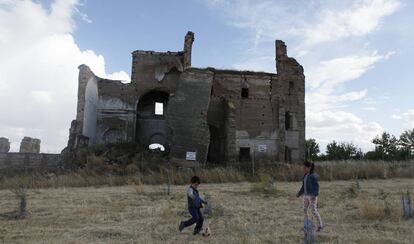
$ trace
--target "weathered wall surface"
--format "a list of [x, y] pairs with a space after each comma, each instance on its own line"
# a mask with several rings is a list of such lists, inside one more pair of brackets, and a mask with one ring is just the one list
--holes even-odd
[[228, 102], [228, 116], [225, 122], [226, 126], [227, 140], [227, 149], [226, 153], [228, 161], [235, 161], [239, 160], [239, 152], [240, 148], [249, 148], [250, 156], [258, 158], [263, 157], [273, 158], [277, 153], [277, 134], [274, 126], [275, 122], [272, 115], [271, 92], [271, 80], [275, 78], [275, 74], [258, 72], [219, 70], [214, 70], [215, 72], [213, 85], [212, 98], [222, 97]]
[[97, 77], [93, 76], [87, 81], [87, 84], [85, 90], [84, 112], [83, 125], [82, 131], [85, 136], [89, 137], [89, 143], [92, 145], [96, 144], [97, 136], [97, 131], [96, 126], [97, 128], [98, 96], [98, 81]]
[[21, 142], [19, 152], [22, 153], [39, 153], [40, 151], [40, 146], [41, 140], [39, 139], [28, 137], [24, 137]]
[[60, 154], [46, 154], [40, 153], [42, 154], [30, 153], [0, 153], [0, 172], [6, 173], [7, 172], [19, 172], [42, 171], [44, 170], [49, 171], [55, 171], [59, 169], [61, 165], [60, 164]]
[[192, 46], [192, 45], [194, 41], [194, 33], [190, 31], [186, 34], [184, 42], [183, 55], [183, 67], [186, 68], [191, 67]]
[[81, 65], [77, 68], [79, 69], [78, 84], [77, 108], [76, 121], [81, 125], [83, 125], [78, 129], [82, 130], [83, 128], [84, 113], [85, 103], [85, 99], [86, 87], [90, 79], [96, 79], [96, 77], [87, 65]]
[[[146, 85], [152, 87], [158, 82], [163, 81], [165, 74], [166, 74], [174, 70], [183, 71], [183, 52], [169, 52], [163, 53], [151, 51], [144, 51], [138, 50], [133, 52], [132, 75], [131, 79], [133, 83], [140, 83], [140, 89], [146, 89]], [[164, 83], [164, 87], [169, 85]]]
[[9, 152], [10, 148], [10, 144], [9, 139], [4, 137], [0, 137], [0, 153], [5, 153]]
[[180, 77], [179, 87], [176, 93], [170, 99], [167, 114], [167, 122], [171, 127], [173, 135], [171, 155], [181, 159], [186, 159], [186, 152], [197, 152], [197, 161], [203, 163], [207, 160], [207, 155], [210, 135], [207, 123], [207, 113], [209, 105], [211, 88], [213, 77], [213, 72], [201, 69], [189, 68], [184, 71]]
[[98, 107], [97, 122], [97, 144], [112, 143], [119, 143], [132, 142], [134, 141], [135, 117], [135, 100], [136, 98], [132, 84], [124, 84], [119, 81], [101, 79], [98, 83], [98, 89], [99, 97], [97, 107]]
[[276, 46], [276, 55], [277, 79], [272, 84], [272, 102], [274, 107], [277, 108], [279, 117], [279, 124], [278, 126], [280, 139], [286, 143], [279, 146], [279, 161], [298, 162], [303, 162], [305, 159], [305, 79], [303, 67], [294, 59], [287, 56], [286, 46], [283, 42], [278, 40], [275, 44]]
[[[82, 102], [78, 101], [78, 106], [77, 123], [83, 126], [79, 133], [89, 138], [89, 145], [112, 143], [132, 143], [142, 141], [141, 139], [136, 136], [139, 130], [139, 119], [136, 119], [141, 116], [137, 110], [142, 98], [149, 93], [155, 91], [163, 92], [167, 94], [173, 94], [176, 90], [178, 86], [178, 80], [181, 73], [176, 68], [182, 66], [181, 61], [182, 57], [181, 54], [174, 55], [170, 53], [164, 57], [160, 54], [155, 54], [151, 52], [134, 52], [134, 63], [140, 61], [136, 68], [142, 72], [140, 78], [133, 79], [131, 83], [125, 84], [119, 81], [103, 79], [94, 75], [86, 65], [80, 65], [79, 86], [78, 98], [85, 100]], [[156, 60], [162, 59], [173, 63], [171, 69], [167, 69], [166, 73], [158, 73], [158, 81], [156, 71], [163, 70], [166, 64], [162, 62], [157, 64]], [[142, 67], [153, 67], [149, 70], [146, 70]], [[155, 60], [150, 59], [151, 55], [155, 55]], [[149, 141], [151, 138], [143, 138], [144, 141]], [[141, 79], [146, 76], [148, 80]]]
[[[159, 143], [171, 149], [171, 156], [184, 159], [187, 151], [196, 151], [199, 163], [207, 161], [215, 163], [236, 162], [243, 156], [247, 159], [265, 157], [280, 161], [293, 162], [303, 161], [305, 156], [305, 106], [304, 99], [305, 91], [303, 67], [294, 59], [287, 56], [286, 47], [282, 41], [276, 41], [276, 63], [277, 73], [228, 70], [220, 70], [212, 68], [199, 69], [191, 67], [191, 56], [194, 33], [188, 32], [185, 38], [183, 52], [158, 52], [137, 50], [132, 53], [132, 64], [131, 83], [127, 84], [117, 81], [102, 79], [94, 75], [87, 66], [81, 65], [79, 75], [78, 110], [76, 122], [77, 126], [71, 131], [72, 141], [83, 136], [89, 137], [89, 145], [100, 143], [119, 143], [128, 142], [144, 144]], [[161, 103], [165, 113], [155, 114], [155, 105]]]

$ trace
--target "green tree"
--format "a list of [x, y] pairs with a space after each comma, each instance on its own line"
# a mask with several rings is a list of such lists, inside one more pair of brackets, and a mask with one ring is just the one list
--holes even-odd
[[306, 140], [306, 158], [311, 160], [314, 161], [318, 159], [318, 155], [320, 152], [319, 145], [316, 141], [315, 139], [311, 138]]
[[369, 151], [364, 155], [364, 159], [369, 160], [378, 160], [382, 159], [382, 155], [377, 152], [379, 151]]
[[376, 153], [380, 156], [381, 159], [386, 160], [393, 160], [397, 159], [399, 154], [398, 145], [398, 141], [395, 136], [390, 134], [386, 132], [383, 132], [381, 136], [376, 136], [372, 141], [375, 145], [375, 149]]
[[358, 156], [362, 151], [355, 146], [352, 142], [348, 143], [349, 142], [341, 142], [339, 143], [335, 141], [331, 141], [333, 142], [327, 144], [327, 148], [326, 152], [328, 161], [329, 160], [344, 160], [357, 158]]
[[400, 136], [398, 143], [402, 148], [403, 152], [406, 156], [406, 159], [410, 160], [411, 158], [412, 151], [414, 150], [414, 129], [410, 130], [407, 130], [403, 132]]
[[361, 148], [358, 148], [354, 156], [352, 157], [357, 160], [362, 160], [364, 158], [364, 154]]

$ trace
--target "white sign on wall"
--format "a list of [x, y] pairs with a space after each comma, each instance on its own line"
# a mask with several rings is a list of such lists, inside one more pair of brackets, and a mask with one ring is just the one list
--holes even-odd
[[258, 151], [261, 152], [267, 152], [267, 145], [265, 144], [261, 144], [263, 145], [258, 145]]
[[186, 160], [191, 161], [195, 161], [196, 159], [196, 152], [186, 152]]

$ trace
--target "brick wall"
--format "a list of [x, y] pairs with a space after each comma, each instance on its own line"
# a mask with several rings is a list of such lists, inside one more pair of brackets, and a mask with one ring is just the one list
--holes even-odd
[[60, 154], [48, 154], [42, 153], [38, 154], [32, 153], [0, 153], [0, 172], [16, 172], [39, 171], [56, 171], [60, 166]]

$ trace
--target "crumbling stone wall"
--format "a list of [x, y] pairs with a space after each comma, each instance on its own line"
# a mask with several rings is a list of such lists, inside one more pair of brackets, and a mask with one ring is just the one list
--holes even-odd
[[0, 173], [4, 174], [7, 173], [14, 173], [36, 171], [56, 171], [61, 169], [61, 158], [60, 154], [28, 153], [0, 153]]
[[184, 68], [186, 68], [191, 67], [191, 63], [192, 47], [194, 40], [194, 33], [190, 31], [186, 34], [184, 42], [183, 55], [183, 64]]
[[40, 153], [40, 146], [41, 140], [39, 139], [28, 137], [24, 137], [21, 142], [19, 152], [22, 153]]
[[26, 172], [37, 171], [51, 171], [55, 172], [58, 170], [62, 169], [62, 163], [60, 154], [48, 154], [40, 153], [40, 139], [33, 138], [29, 137], [24, 137], [21, 142], [20, 147], [20, 152], [9, 152], [10, 147], [10, 143], [8, 139], [0, 136], [0, 174], [10, 174]]
[[4, 137], [0, 137], [0, 153], [5, 153], [9, 152], [10, 148], [10, 144], [9, 139]]
[[248, 149], [250, 158], [259, 158], [266, 157], [273, 158], [277, 153], [276, 146], [277, 134], [274, 127], [274, 121], [272, 115], [272, 108], [270, 98], [271, 80], [275, 78], [275, 74], [260, 72], [239, 71], [225, 70], [214, 70], [215, 74], [213, 83], [212, 98], [224, 98], [227, 104], [228, 117], [225, 122], [227, 134], [228, 135], [227, 142], [226, 158], [231, 161], [236, 161], [240, 160], [240, 148]]
[[187, 152], [195, 152], [197, 162], [205, 162], [207, 158], [208, 147], [209, 143], [209, 129], [206, 122], [208, 107], [210, 99], [210, 92], [214, 73], [200, 69], [189, 68], [182, 73], [180, 77], [178, 90], [170, 100], [168, 107], [168, 115], [167, 120], [172, 129], [173, 133], [171, 156], [183, 159], [186, 158]]
[[285, 43], [282, 41], [278, 40], [275, 42], [276, 48], [276, 58], [277, 78], [276, 82], [272, 82], [272, 101], [273, 105], [277, 110], [277, 115], [279, 118], [278, 130], [279, 128], [279, 138], [283, 143], [279, 143], [279, 160], [288, 162], [297, 161], [304, 161], [305, 157], [305, 79], [303, 67], [294, 59], [287, 56], [287, 51]]
[[[78, 103], [76, 125], [71, 133], [72, 137], [72, 144], [76, 149], [76, 138], [86, 137], [88, 145], [115, 143], [137, 143], [146, 147], [152, 143], [160, 143], [170, 150], [170, 156], [185, 159], [188, 152], [196, 152], [196, 161], [204, 162], [222, 163], [243, 160], [252, 160], [263, 157], [286, 162], [299, 162], [305, 159], [305, 129], [304, 76], [302, 66], [294, 59], [287, 56], [286, 45], [281, 41], [276, 41], [277, 73], [228, 70], [222, 70], [211, 68], [200, 69], [191, 67], [191, 56], [194, 33], [188, 32], [184, 40], [184, 50], [177, 52], [158, 52], [137, 50], [132, 53], [132, 64], [131, 83], [125, 84], [119, 81], [108, 80], [96, 77], [87, 66], [81, 65], [79, 75]], [[163, 112], [157, 115], [154, 106], [162, 103]]]

